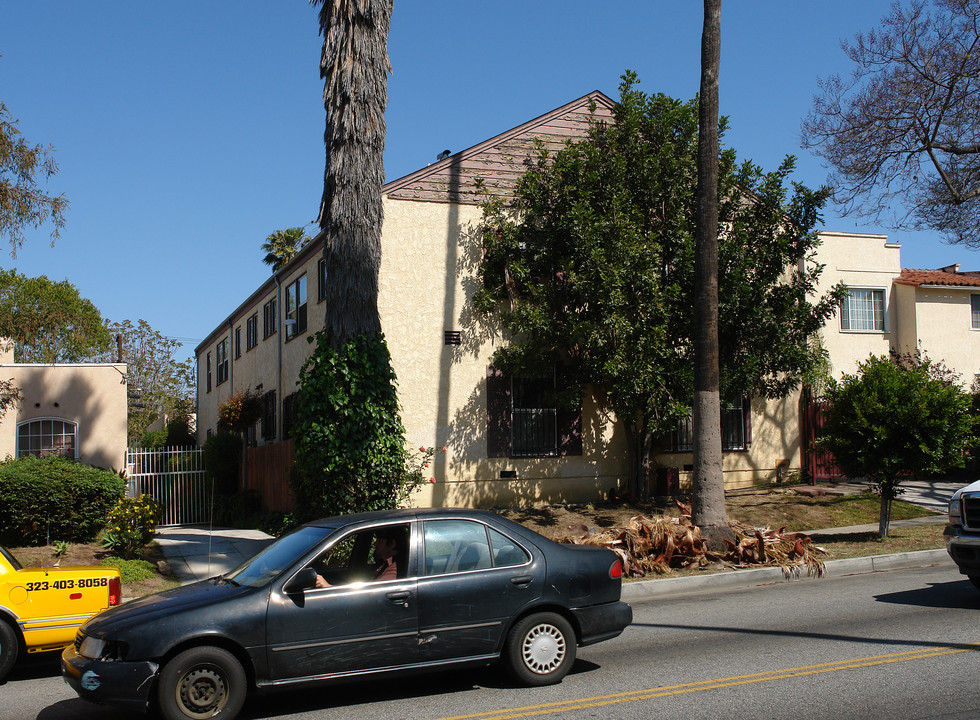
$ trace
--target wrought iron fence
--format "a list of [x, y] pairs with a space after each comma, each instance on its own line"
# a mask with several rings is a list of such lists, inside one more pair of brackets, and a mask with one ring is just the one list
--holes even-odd
[[129, 448], [126, 453], [127, 496], [134, 497], [146, 494], [158, 499], [163, 505], [163, 519], [160, 526], [207, 523], [210, 519], [210, 484], [206, 478], [203, 449], [174, 447], [162, 449]]

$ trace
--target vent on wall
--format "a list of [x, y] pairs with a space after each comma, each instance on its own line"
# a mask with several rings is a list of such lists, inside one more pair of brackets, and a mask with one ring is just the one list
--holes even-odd
[[457, 346], [461, 345], [461, 331], [451, 331], [447, 330], [444, 334], [444, 344], [448, 346]]

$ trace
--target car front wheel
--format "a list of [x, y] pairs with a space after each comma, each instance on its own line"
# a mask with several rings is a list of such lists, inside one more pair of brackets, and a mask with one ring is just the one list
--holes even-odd
[[223, 718], [233, 719], [241, 709], [246, 695], [246, 677], [240, 662], [230, 653], [222, 649], [213, 647], [195, 647], [180, 653], [167, 663], [161, 671], [158, 692], [158, 700], [162, 716], [168, 720], [201, 720], [219, 715]]
[[527, 685], [538, 686], [558, 683], [567, 674], [574, 662], [576, 654], [576, 640], [574, 632], [566, 619], [556, 613], [539, 613], [525, 618], [514, 626], [509, 634], [505, 650], [508, 667], [517, 680]]
[[14, 630], [7, 622], [0, 620], [0, 682], [2, 682], [10, 671], [17, 660], [19, 649], [17, 634]]

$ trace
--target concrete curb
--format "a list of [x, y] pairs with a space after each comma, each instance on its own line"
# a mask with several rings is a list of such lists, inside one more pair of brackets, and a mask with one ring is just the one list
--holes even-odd
[[[627, 601], [642, 601], [665, 596], [675, 597], [680, 595], [722, 589], [738, 589], [785, 582], [796, 582], [818, 578], [814, 575], [807, 575], [805, 571], [787, 576], [780, 567], [764, 567], [742, 570], [724, 571], [710, 574], [623, 583], [622, 600]], [[946, 563], [956, 568], [945, 549], [930, 550], [827, 561], [825, 576], [839, 576], [937, 565]]]

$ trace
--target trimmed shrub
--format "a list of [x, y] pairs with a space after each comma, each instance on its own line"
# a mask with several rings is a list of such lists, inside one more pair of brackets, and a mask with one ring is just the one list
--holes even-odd
[[59, 457], [40, 458], [30, 456], [0, 462], [0, 543], [11, 546], [32, 546], [48, 544], [50, 537], [74, 543], [91, 542], [105, 526], [109, 512], [124, 495], [126, 484], [124, 479], [112, 471], [87, 466]]
[[228, 432], [219, 432], [206, 440], [204, 447], [205, 465], [208, 476], [213, 480], [216, 493], [223, 495], [232, 495], [239, 490], [240, 467], [243, 442], [241, 436]]

